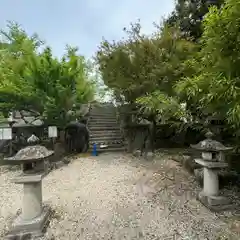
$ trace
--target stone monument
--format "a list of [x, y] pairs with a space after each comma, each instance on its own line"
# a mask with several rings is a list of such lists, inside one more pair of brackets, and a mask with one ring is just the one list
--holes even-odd
[[4, 161], [7, 164], [20, 164], [22, 167], [22, 173], [13, 180], [17, 184], [23, 184], [23, 199], [22, 210], [21, 214], [17, 217], [13, 223], [12, 228], [8, 234], [6, 239], [18, 239], [18, 237], [26, 236], [37, 237], [43, 235], [43, 230], [47, 225], [50, 212], [48, 207], [42, 205], [42, 180], [45, 175], [44, 166], [44, 161], [51, 156], [55, 152], [47, 150], [44, 146], [37, 145], [33, 146], [29, 146], [22, 149], [14, 156], [9, 158], [5, 158]]
[[226, 147], [219, 142], [212, 139], [213, 135], [211, 132], [207, 132], [205, 136], [207, 139], [202, 141], [195, 145], [191, 145], [191, 147], [197, 150], [202, 152], [200, 159], [195, 159], [195, 162], [203, 167], [203, 189], [198, 195], [198, 200], [204, 205], [213, 211], [217, 211], [226, 210], [232, 207], [229, 200], [225, 197], [219, 195], [219, 181], [218, 172], [222, 169], [228, 168], [228, 164], [224, 160], [225, 152], [233, 149], [230, 147]]

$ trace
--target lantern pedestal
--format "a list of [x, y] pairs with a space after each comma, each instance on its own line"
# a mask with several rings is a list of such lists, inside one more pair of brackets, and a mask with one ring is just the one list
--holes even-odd
[[233, 208], [233, 206], [228, 198], [219, 195], [219, 183], [218, 172], [220, 169], [227, 168], [228, 164], [224, 162], [212, 162], [201, 159], [196, 159], [195, 162], [202, 166], [204, 170], [204, 174], [203, 189], [198, 195], [197, 198], [201, 203], [212, 211], [216, 211], [214, 212], [228, 210]]
[[39, 237], [43, 236], [44, 230], [46, 227], [49, 221], [48, 221], [50, 214], [50, 210], [48, 207], [44, 206], [42, 209], [41, 214], [38, 216], [32, 219], [27, 220], [21, 215], [16, 218], [12, 225], [12, 229], [8, 234], [6, 237], [8, 238], [6, 239], [18, 239], [18, 237], [30, 236], [33, 237]]
[[45, 175], [44, 173], [34, 174], [24, 174], [24, 173], [17, 177], [13, 181], [17, 184], [23, 184], [23, 194], [24, 192], [23, 199], [22, 212], [15, 220], [12, 226], [12, 230], [8, 233], [7, 237], [10, 239], [14, 239], [14, 237], [25, 235], [30, 235], [36, 237], [43, 236], [43, 231], [46, 226], [50, 212], [49, 208], [45, 206], [44, 208], [42, 205], [42, 179]]

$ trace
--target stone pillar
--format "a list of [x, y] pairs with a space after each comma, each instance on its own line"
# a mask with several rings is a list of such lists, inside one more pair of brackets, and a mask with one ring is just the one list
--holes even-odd
[[195, 162], [203, 166], [204, 172], [204, 178], [203, 182], [204, 182], [203, 190], [198, 194], [197, 199], [207, 207], [211, 210], [214, 211], [228, 210], [232, 208], [232, 206], [227, 198], [219, 195], [219, 185], [218, 172], [220, 169], [227, 168], [227, 163], [219, 162], [214, 162], [206, 161], [202, 159], [195, 159]]
[[204, 189], [203, 189], [205, 196], [217, 196], [219, 192], [219, 185], [218, 174], [216, 170], [204, 167]]
[[35, 218], [41, 215], [42, 211], [42, 181], [37, 182], [29, 183], [24, 183], [24, 187], [23, 206], [23, 219], [26, 220], [30, 220]]

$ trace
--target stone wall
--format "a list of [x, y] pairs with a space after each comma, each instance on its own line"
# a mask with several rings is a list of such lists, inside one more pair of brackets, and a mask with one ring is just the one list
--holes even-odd
[[[128, 145], [128, 151], [132, 151], [138, 149], [140, 149], [143, 143], [145, 136], [150, 133], [147, 131], [151, 124], [149, 121], [136, 117], [136, 111], [132, 110], [135, 108], [128, 105], [124, 105], [119, 107], [118, 108], [118, 118], [121, 128], [122, 136], [123, 134], [127, 147]], [[191, 144], [194, 144], [204, 139], [204, 135], [199, 131], [193, 130], [189, 128], [185, 131], [179, 133], [176, 128], [168, 124], [157, 125], [156, 133], [156, 137], [155, 148], [172, 148], [187, 147]]]

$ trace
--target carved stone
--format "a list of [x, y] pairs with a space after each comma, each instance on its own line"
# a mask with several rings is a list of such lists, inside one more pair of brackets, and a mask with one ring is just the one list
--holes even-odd
[[226, 147], [222, 144], [216, 141], [211, 139], [212, 135], [209, 131], [206, 135], [207, 139], [195, 145], [190, 146], [202, 152], [202, 159], [195, 159], [195, 162], [201, 166], [204, 170], [197, 170], [193, 173], [197, 174], [198, 180], [203, 177], [203, 189], [198, 195], [197, 199], [204, 205], [208, 208], [213, 211], [218, 211], [225, 210], [229, 209], [233, 207], [228, 199], [223, 196], [219, 196], [219, 171], [228, 167], [228, 164], [224, 160], [224, 152], [233, 149], [229, 147]]
[[53, 155], [53, 151], [50, 151], [44, 147], [39, 145], [27, 147], [21, 150], [13, 157], [5, 159], [5, 162], [17, 164], [22, 164], [22, 173], [13, 180], [16, 184], [23, 184], [23, 201], [22, 210], [21, 214], [17, 217], [13, 223], [12, 228], [8, 234], [6, 238], [9, 239], [17, 239], [25, 236], [38, 237], [43, 235], [43, 231], [47, 224], [50, 212], [48, 207], [43, 207], [42, 200], [42, 180], [45, 175], [44, 162], [49, 157]]

